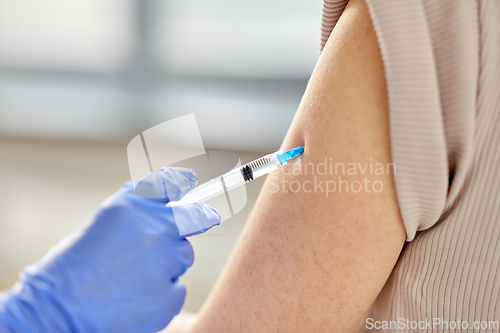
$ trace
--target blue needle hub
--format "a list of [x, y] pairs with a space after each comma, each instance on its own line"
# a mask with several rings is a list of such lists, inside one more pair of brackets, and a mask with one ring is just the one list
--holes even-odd
[[279, 161], [282, 165], [289, 160], [300, 155], [304, 152], [304, 148], [303, 146], [299, 146], [299, 147], [294, 148], [287, 151], [281, 154], [278, 154], [277, 157]]

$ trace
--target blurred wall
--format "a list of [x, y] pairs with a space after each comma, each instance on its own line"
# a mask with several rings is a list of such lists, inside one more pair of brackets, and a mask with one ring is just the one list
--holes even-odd
[[0, 0], [0, 136], [109, 141], [123, 143], [151, 126], [188, 113], [196, 113], [206, 145], [215, 148], [264, 153], [278, 147], [292, 119], [318, 55], [321, 14], [321, 0], [261, 0], [251, 1], [217, 0], [75, 0], [71, 1], [57, 0]]

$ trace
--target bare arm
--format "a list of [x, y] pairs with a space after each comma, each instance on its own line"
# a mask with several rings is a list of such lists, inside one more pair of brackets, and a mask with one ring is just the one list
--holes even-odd
[[[193, 332], [350, 332], [357, 326], [383, 286], [395, 264], [405, 240], [405, 234], [398, 208], [392, 175], [386, 168], [383, 175], [375, 175], [375, 163], [381, 163], [385, 168], [391, 162], [388, 111], [384, 70], [376, 37], [364, 0], [351, 0], [335, 29], [320, 58], [307, 89], [298, 112], [283, 144], [283, 150], [305, 144], [305, 152], [300, 162], [301, 172], [282, 173], [269, 176], [237, 247], [226, 269], [203, 309]], [[333, 165], [333, 173], [319, 174], [317, 166], [326, 159], [328, 168]], [[325, 195], [325, 184], [327, 180], [336, 182], [336, 191]], [[349, 163], [360, 163], [355, 175], [348, 175]], [[339, 175], [348, 183], [349, 191], [343, 183], [339, 193]], [[346, 170], [343, 175], [339, 165], [335, 174], [335, 163], [343, 163]], [[361, 174], [362, 168], [372, 162], [373, 169]], [[323, 180], [323, 192], [313, 186]], [[371, 183], [379, 181], [374, 188], [367, 185], [365, 178]], [[358, 180], [364, 188], [356, 194], [358, 187]], [[310, 162], [315, 167], [314, 174], [311, 170]]]

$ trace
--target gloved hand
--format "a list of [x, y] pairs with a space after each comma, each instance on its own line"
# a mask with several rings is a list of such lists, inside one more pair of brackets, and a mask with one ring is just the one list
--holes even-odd
[[[176, 224], [190, 225], [201, 233], [220, 223], [220, 216], [214, 208], [202, 203], [175, 206], [175, 221], [172, 208], [165, 205], [169, 201], [179, 200], [185, 192], [196, 184], [197, 178], [192, 170], [180, 168], [164, 168], [139, 183], [135, 192], [132, 183], [127, 183], [121, 190], [104, 202], [100, 210], [85, 229], [64, 239], [51, 250], [38, 262], [27, 267], [20, 276], [20, 280], [15, 286], [0, 297], [0, 332], [83, 332], [87, 333], [96, 332], [156, 332], [164, 328], [181, 309], [186, 293], [184, 284], [178, 278], [193, 264], [193, 251], [189, 242], [179, 234]], [[156, 194], [157, 199], [149, 199], [139, 196], [139, 192]]]

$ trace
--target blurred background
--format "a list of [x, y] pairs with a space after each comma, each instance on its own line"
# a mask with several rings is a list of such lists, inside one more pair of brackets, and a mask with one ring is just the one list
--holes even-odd
[[[17, 279], [17, 274], [25, 265], [36, 260], [60, 239], [86, 222], [96, 210], [100, 202], [130, 179], [126, 153], [127, 143], [138, 134], [155, 125], [186, 114], [195, 113], [206, 149], [236, 151], [244, 163], [278, 148], [292, 120], [319, 53], [321, 1], [291, 0], [71, 0], [0, 0], [0, 289], [8, 289]], [[240, 213], [206, 235], [191, 238], [197, 259], [194, 266], [183, 278], [189, 288], [185, 310], [198, 311], [231, 253], [264, 180], [260, 179], [248, 185], [248, 204]]]

